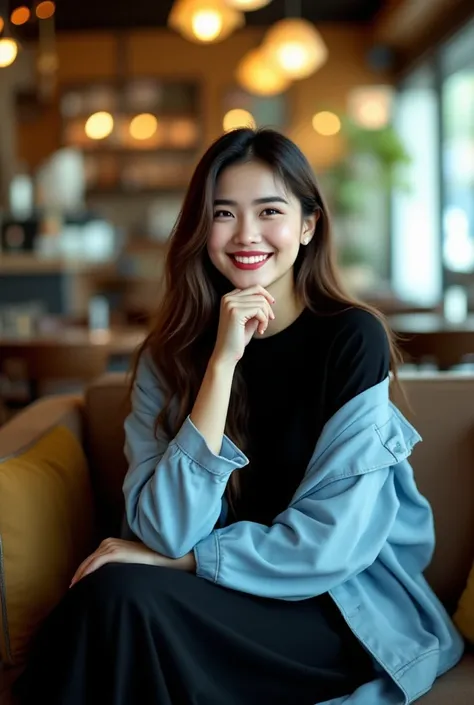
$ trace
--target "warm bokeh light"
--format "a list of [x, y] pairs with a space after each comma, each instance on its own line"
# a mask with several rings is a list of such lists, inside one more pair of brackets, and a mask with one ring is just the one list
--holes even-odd
[[114, 121], [112, 116], [109, 112], [101, 111], [91, 115], [86, 122], [85, 127], [85, 134], [91, 139], [96, 139], [98, 140], [103, 139], [110, 135], [114, 126]]
[[212, 42], [219, 36], [222, 30], [223, 22], [221, 14], [217, 11], [213, 9], [207, 9], [205, 8], [194, 13], [192, 17], [192, 26], [193, 32], [196, 38], [204, 42]]
[[269, 61], [277, 66], [292, 80], [296, 80], [308, 77], [320, 68], [326, 61], [328, 57], [328, 50], [321, 36], [314, 26], [306, 20], [294, 18], [282, 20], [271, 26], [266, 35], [263, 45], [263, 50]]
[[355, 116], [358, 123], [362, 126], [369, 129], [380, 129], [386, 126], [388, 120], [388, 116], [384, 105], [373, 97], [372, 99], [367, 100], [365, 104], [360, 105]]
[[256, 128], [256, 123], [252, 114], [248, 111], [244, 109], [231, 109], [225, 115], [223, 121], [223, 128], [225, 132], [244, 127]]
[[226, 4], [236, 9], [246, 12], [257, 10], [262, 8], [269, 4], [272, 0], [225, 0]]
[[391, 120], [391, 116], [394, 92], [392, 86], [379, 85], [375, 86], [363, 86], [357, 87], [351, 90], [348, 96], [348, 111], [350, 116], [355, 123], [361, 127], [374, 130], [381, 129], [387, 126]]
[[20, 6], [12, 11], [10, 19], [11, 23], [17, 26], [23, 25], [23, 24], [27, 23], [31, 16], [31, 13], [29, 8], [25, 6]]
[[174, 118], [168, 126], [167, 132], [168, 134], [168, 139], [171, 145], [182, 148], [189, 148], [195, 146], [198, 139], [198, 128], [192, 119], [184, 118]]
[[244, 14], [228, 6], [224, 0], [175, 0], [168, 18], [168, 23], [170, 27], [181, 34], [185, 39], [199, 43], [209, 43], [221, 41], [227, 37], [235, 30], [245, 24]]
[[0, 34], [3, 31], [5, 24], [3, 17], [0, 16]]
[[339, 117], [335, 114], [329, 111], [321, 111], [313, 116], [312, 123], [314, 130], [321, 135], [326, 136], [331, 136], [340, 132], [341, 128], [341, 122]]
[[18, 46], [17, 42], [13, 39], [9, 38], [0, 38], [0, 68], [4, 68], [10, 66], [15, 60], [17, 56], [18, 52]]
[[149, 113], [145, 113], [134, 116], [130, 123], [129, 130], [132, 137], [137, 140], [146, 140], [151, 138], [156, 133], [158, 126], [158, 122], [155, 116]]
[[290, 81], [277, 67], [270, 63], [260, 49], [249, 51], [243, 58], [237, 68], [236, 77], [240, 85], [249, 92], [256, 95], [267, 96], [277, 95], [288, 89]]
[[51, 18], [54, 14], [56, 8], [55, 3], [50, 0], [44, 0], [37, 5], [36, 10], [36, 16], [40, 19], [47, 19]]

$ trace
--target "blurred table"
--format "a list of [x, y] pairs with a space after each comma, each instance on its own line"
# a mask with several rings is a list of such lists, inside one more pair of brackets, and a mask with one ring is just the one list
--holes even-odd
[[445, 332], [454, 333], [470, 331], [474, 333], [474, 314], [470, 314], [464, 321], [457, 323], [450, 322], [443, 315], [436, 313], [410, 313], [408, 314], [398, 314], [389, 316], [388, 319], [391, 326], [394, 330], [403, 334], [436, 333]]
[[87, 327], [75, 326], [67, 326], [50, 331], [35, 332], [28, 335], [13, 335], [0, 332], [0, 351], [3, 346], [23, 348], [28, 347], [43, 347], [46, 353], [48, 347], [69, 347], [73, 353], [75, 348], [82, 348], [86, 346], [106, 348], [109, 356], [128, 356], [134, 353], [137, 348], [143, 341], [147, 333], [147, 329], [140, 326], [133, 326], [113, 327], [108, 330], [102, 330], [90, 331]]
[[23, 405], [37, 399], [55, 384], [59, 385], [58, 389], [64, 389], [69, 384], [86, 383], [106, 372], [114, 370], [121, 371], [130, 369], [130, 359], [145, 338], [147, 332], [145, 328], [134, 326], [112, 327], [108, 330], [90, 330], [86, 327], [76, 327], [62, 326], [51, 331], [33, 332], [27, 335], [0, 333], [0, 395], [11, 404], [16, 403]]
[[407, 362], [419, 363], [426, 361], [435, 362], [441, 370], [445, 370], [464, 361], [469, 357], [474, 359], [474, 315], [469, 315], [464, 321], [456, 323], [451, 322], [438, 313], [413, 313], [389, 316], [388, 321], [392, 329], [399, 337], [398, 344], [404, 354]]

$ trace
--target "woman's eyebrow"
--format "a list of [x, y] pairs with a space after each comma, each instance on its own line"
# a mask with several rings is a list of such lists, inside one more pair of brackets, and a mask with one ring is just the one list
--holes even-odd
[[[252, 201], [253, 204], [258, 205], [270, 203], [280, 202], [288, 205], [288, 201], [280, 196], [269, 196], [256, 199]], [[214, 199], [214, 206], [236, 206], [239, 204], [235, 201], [230, 199]]]

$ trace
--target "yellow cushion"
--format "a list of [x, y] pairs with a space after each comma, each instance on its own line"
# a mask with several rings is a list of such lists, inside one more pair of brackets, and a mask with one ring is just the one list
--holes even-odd
[[456, 612], [454, 616], [454, 622], [465, 638], [469, 641], [474, 644], [474, 566], [473, 564], [466, 587], [459, 601]]
[[65, 593], [77, 566], [92, 548], [93, 514], [93, 503], [86, 457], [76, 436], [67, 427], [55, 426], [29, 447], [12, 457], [0, 460], [0, 660], [10, 666], [24, 664], [32, 637], [40, 624]]

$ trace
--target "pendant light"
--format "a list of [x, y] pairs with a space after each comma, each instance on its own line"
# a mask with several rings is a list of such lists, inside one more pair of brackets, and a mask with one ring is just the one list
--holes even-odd
[[50, 19], [55, 14], [56, 8], [55, 2], [48, 0], [41, 0], [37, 5], [35, 11], [37, 18], [41, 20]]
[[287, 0], [287, 15], [291, 15], [273, 25], [266, 34], [263, 41], [263, 50], [268, 60], [275, 65], [291, 80], [297, 80], [305, 78], [317, 71], [326, 61], [328, 57], [328, 50], [320, 34], [312, 23], [301, 18], [301, 5], [300, 0]]
[[8, 37], [0, 37], [0, 68], [5, 68], [13, 64], [18, 54], [18, 45], [15, 39]]
[[243, 12], [248, 12], [258, 10], [270, 4], [271, 0], [224, 0], [228, 6]]
[[250, 93], [261, 96], [271, 96], [279, 94], [283, 92], [289, 88], [291, 81], [275, 64], [270, 62], [259, 47], [247, 53], [240, 62], [237, 68], [236, 75], [237, 80], [241, 87]]
[[1, 32], [0, 41], [0, 68], [6, 68], [13, 64], [18, 55], [19, 45], [12, 32], [11, 26], [8, 20], [8, 2], [5, 0], [0, 0], [0, 16]]
[[168, 19], [169, 26], [182, 35], [186, 39], [198, 43], [208, 44], [221, 41], [228, 37], [231, 33], [245, 24], [244, 14], [232, 8], [223, 0], [175, 0]]
[[23, 5], [18, 7], [17, 7], [11, 12], [10, 19], [11, 24], [17, 26], [21, 26], [25, 24], [30, 20], [31, 16], [31, 12], [29, 8]]

